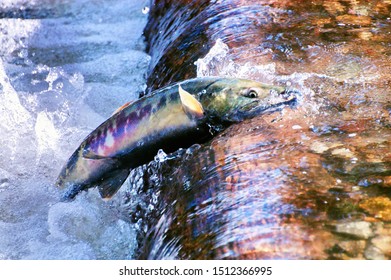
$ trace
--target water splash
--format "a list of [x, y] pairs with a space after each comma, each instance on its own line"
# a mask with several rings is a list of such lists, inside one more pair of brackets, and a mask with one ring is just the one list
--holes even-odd
[[[181, 258], [390, 258], [389, 250], [373, 240], [389, 240], [389, 231], [383, 226], [389, 222], [389, 211], [383, 211], [389, 206], [390, 134], [390, 100], [389, 89], [390, 79], [389, 38], [388, 34], [390, 3], [382, 1], [375, 4], [352, 1], [312, 1], [311, 3], [294, 1], [253, 3], [249, 1], [213, 1], [198, 8], [189, 3], [187, 12], [182, 17], [180, 5], [164, 6], [164, 16], [151, 19], [148, 37], [152, 47], [152, 70], [160, 75], [151, 75], [150, 83], [154, 86], [189, 77], [196, 71], [198, 76], [222, 76], [246, 78], [297, 89], [302, 93], [297, 108], [286, 108], [273, 114], [260, 116], [231, 127], [221, 133], [195, 153], [190, 161], [181, 160], [170, 168], [157, 170], [152, 177], [162, 180], [156, 216], [150, 216], [152, 225], [146, 234], [151, 241], [143, 247], [145, 256], [163, 257], [165, 252], [174, 252]], [[157, 35], [153, 32], [156, 27], [176, 26], [164, 29]], [[160, 14], [163, 6], [155, 5], [153, 13]], [[183, 58], [172, 63], [173, 56]], [[153, 242], [154, 238], [162, 241], [158, 244]], [[195, 68], [189, 69], [197, 59]]]
[[[134, 227], [124, 221], [110, 203], [102, 202], [96, 190], [83, 194], [70, 203], [59, 203], [59, 192], [53, 185], [60, 169], [66, 160], [83, 138], [123, 103], [133, 100], [145, 86], [144, 75], [149, 58], [144, 52], [141, 36], [147, 17], [140, 12], [145, 3], [126, 0], [97, 6], [96, 1], [68, 1], [64, 3], [43, 3], [39, 1], [3, 1], [0, 5], [0, 57], [0, 126], [2, 154], [0, 161], [0, 259], [130, 259], [136, 244]], [[117, 25], [114, 32], [111, 24]]]

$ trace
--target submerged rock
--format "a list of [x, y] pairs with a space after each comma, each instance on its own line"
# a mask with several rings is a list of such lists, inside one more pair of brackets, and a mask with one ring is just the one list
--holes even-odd
[[[359, 204], [369, 197], [391, 197], [383, 187], [390, 176], [391, 160], [391, 125], [388, 105], [391, 101], [388, 91], [391, 80], [391, 61], [387, 55], [390, 38], [386, 37], [390, 4], [360, 5], [360, 11], [355, 3], [332, 1], [286, 1], [282, 2], [242, 0], [212, 1], [156, 0], [150, 8], [149, 21], [145, 31], [151, 62], [148, 72], [148, 85], [150, 90], [190, 77], [214, 75], [248, 78], [268, 83], [293, 86], [302, 92], [298, 106], [253, 119], [231, 127], [187, 157], [174, 160], [143, 176], [147, 186], [159, 179], [158, 197], [154, 210], [142, 221], [148, 224], [142, 239], [139, 258], [219, 259], [326, 259], [332, 254], [335, 258], [364, 258], [364, 251], [369, 241], [375, 234], [372, 224], [364, 212], [370, 213]], [[330, 3], [340, 6], [337, 10], [331, 9]], [[372, 25], [380, 29], [368, 32]], [[337, 225], [332, 230], [324, 224]], [[368, 40], [368, 33], [372, 34], [373, 40]]]
[[383, 253], [387, 255], [391, 255], [391, 236], [377, 236], [372, 239], [371, 238], [371, 243]]
[[386, 258], [385, 256], [380, 249], [374, 246], [370, 246], [365, 250], [364, 254], [365, 258], [371, 260], [385, 260]]
[[355, 241], [343, 241], [338, 243], [338, 245], [348, 256], [352, 257], [356, 257], [360, 255], [364, 251], [366, 244], [367, 243], [363, 240], [359, 240]]
[[373, 231], [371, 227], [371, 223], [363, 221], [358, 221], [360, 222], [350, 222], [339, 224], [337, 224], [335, 228], [335, 232], [339, 234], [347, 235], [353, 238], [360, 239], [367, 239], [372, 236], [373, 236]]
[[334, 245], [331, 249], [328, 250], [330, 254], [330, 258], [333, 259], [358, 259], [363, 258], [363, 253], [366, 246], [366, 241], [364, 240], [347, 240], [343, 241], [340, 241]]

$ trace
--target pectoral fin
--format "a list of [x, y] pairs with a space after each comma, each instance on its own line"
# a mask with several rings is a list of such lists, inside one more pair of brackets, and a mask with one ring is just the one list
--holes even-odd
[[204, 110], [201, 103], [193, 96], [188, 92], [186, 91], [179, 84], [179, 88], [178, 90], [180, 97], [181, 102], [185, 113], [192, 119], [196, 118], [202, 118], [204, 115]]
[[105, 159], [109, 159], [110, 157], [103, 156], [99, 155], [94, 152], [90, 150], [88, 150], [84, 149], [82, 154], [83, 158], [97, 160]]
[[114, 156], [108, 156], [100, 155], [88, 149], [84, 149], [82, 153], [82, 157], [87, 159], [98, 160], [110, 160], [117, 161], [118, 159], [118, 157]]
[[126, 169], [120, 169], [109, 173], [99, 184], [98, 189], [100, 194], [103, 199], [107, 200], [111, 198], [120, 188], [125, 181], [128, 176], [130, 172], [130, 170]]

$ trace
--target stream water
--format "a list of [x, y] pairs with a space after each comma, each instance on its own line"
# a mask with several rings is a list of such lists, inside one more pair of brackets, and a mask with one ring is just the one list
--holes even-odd
[[[370, 1], [266, 1], [244, 0], [211, 1], [165, 0], [145, 1], [61, 0], [5, 0], [0, 3], [0, 144], [2, 148], [0, 160], [0, 259], [60, 259], [193, 258], [338, 259], [391, 259], [391, 2], [386, 0]], [[211, 75], [240, 77], [296, 88], [301, 92], [297, 108], [288, 108], [232, 126], [209, 142], [167, 156], [163, 151], [148, 165], [133, 170], [126, 184], [110, 202], [103, 202], [95, 190], [84, 192], [70, 203], [59, 203], [60, 192], [52, 186], [61, 167], [86, 135], [123, 104], [166, 84], [191, 77]]]
[[134, 227], [118, 217], [117, 212], [107, 203], [103, 203], [95, 191], [82, 195], [70, 203], [59, 203], [59, 191], [53, 186], [60, 169], [70, 155], [86, 135], [123, 104], [136, 98], [145, 88], [145, 72], [150, 59], [145, 50], [142, 34], [147, 18], [143, 10], [146, 1], [125, 0], [117, 1], [74, 0], [54, 1], [39, 0], [33, 1], [8, 0], [0, 2], [0, 135], [1, 156], [0, 161], [0, 259], [118, 259], [131, 258], [135, 243]]
[[[160, 0], [151, 9], [151, 18], [146, 27], [147, 48], [151, 56], [148, 83], [151, 89], [189, 77], [214, 75], [246, 78], [296, 88], [302, 93], [296, 108], [286, 108], [280, 112], [255, 118], [230, 127], [223, 133], [176, 160], [153, 164], [143, 175], [138, 174], [135, 178], [144, 178], [144, 188], [130, 188], [129, 194], [150, 193], [146, 203], [139, 203], [133, 218], [144, 226], [145, 232], [141, 258], [193, 258], [340, 259], [389, 259], [391, 255], [391, 198], [390, 194], [391, 158], [391, 39], [391, 3], [387, 1], [263, 1], [241, 0], [215, 1], [180, 1]], [[143, 215], [148, 217], [147, 224], [142, 223]]]

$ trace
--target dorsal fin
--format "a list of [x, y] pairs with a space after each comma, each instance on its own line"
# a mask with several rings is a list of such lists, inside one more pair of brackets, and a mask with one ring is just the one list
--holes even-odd
[[112, 117], [114, 115], [125, 108], [126, 107], [132, 103], [134, 102], [131, 101], [129, 102], [128, 102], [123, 105], [117, 109], [112, 113]]
[[204, 110], [201, 103], [193, 96], [188, 92], [186, 91], [179, 84], [179, 88], [178, 90], [183, 109], [188, 116], [193, 119], [194, 118], [202, 118], [204, 115]]

